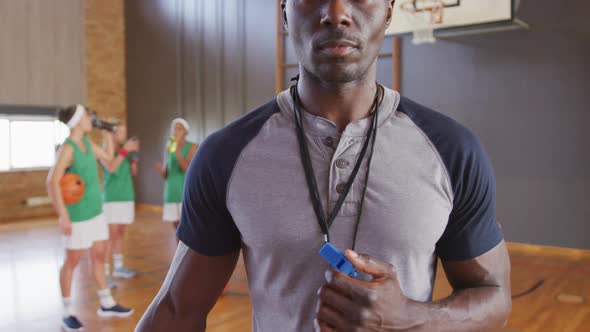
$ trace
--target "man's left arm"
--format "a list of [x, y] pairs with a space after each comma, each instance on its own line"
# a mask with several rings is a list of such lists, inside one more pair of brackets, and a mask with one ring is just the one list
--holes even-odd
[[428, 321], [425, 328], [417, 331], [427, 330], [434, 331], [485, 331], [505, 326], [511, 311], [512, 301], [511, 302], [510, 260], [505, 243], [503, 241], [493, 249], [477, 258], [461, 261], [442, 261], [447, 278], [454, 290], [449, 297], [426, 306]]
[[449, 297], [435, 302], [419, 302], [411, 300], [404, 296], [394, 266], [365, 255], [348, 250], [346, 255], [356, 268], [372, 276], [372, 280], [367, 283], [336, 272], [330, 273], [328, 282], [319, 291], [320, 300], [316, 321], [320, 331], [450, 331], [485, 331], [504, 326], [511, 310], [510, 265], [508, 253], [504, 241], [494, 248], [477, 258], [460, 261], [447, 261], [442, 264], [454, 291]]

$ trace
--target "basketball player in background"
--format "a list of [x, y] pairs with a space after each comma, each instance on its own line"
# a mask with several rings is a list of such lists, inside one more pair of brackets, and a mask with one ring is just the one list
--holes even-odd
[[139, 141], [136, 137], [128, 139], [126, 126], [118, 121], [110, 121], [117, 124], [117, 128], [111, 137], [116, 151], [113, 160], [101, 159], [104, 177], [104, 191], [103, 196], [105, 217], [109, 228], [109, 243], [107, 244], [105, 269], [110, 287], [114, 283], [110, 277], [109, 255], [112, 251], [113, 265], [112, 275], [118, 278], [131, 279], [138, 273], [124, 266], [123, 244], [127, 226], [133, 223], [135, 218], [135, 196], [132, 176], [137, 176], [138, 166], [137, 153], [139, 149]]
[[[113, 144], [111, 135], [108, 131], [103, 131], [104, 148], [99, 147], [86, 136], [92, 129], [91, 115], [83, 105], [75, 105], [64, 109], [59, 112], [59, 120], [67, 125], [71, 131], [69, 136], [59, 150], [56, 164], [50, 169], [47, 180], [47, 190], [59, 218], [59, 227], [66, 240], [66, 251], [65, 260], [60, 272], [60, 283], [63, 300], [64, 310], [62, 324], [63, 328], [69, 331], [77, 331], [82, 330], [83, 326], [74, 312], [70, 296], [71, 292], [72, 276], [84, 250], [89, 250], [92, 263], [92, 272], [97, 285], [100, 304], [97, 314], [102, 317], [126, 317], [134, 313], [132, 309], [121, 306], [114, 300], [108, 287], [104, 268], [105, 260], [105, 251], [108, 238], [108, 228], [104, 218], [96, 157], [106, 161], [113, 161]], [[66, 205], [61, 191], [60, 180], [67, 173], [73, 173], [80, 177], [85, 185], [85, 190], [81, 200], [74, 204]], [[132, 149], [131, 143], [124, 148]]]
[[160, 163], [155, 164], [155, 168], [165, 180], [163, 216], [163, 221], [171, 223], [176, 231], [180, 219], [181, 205], [183, 196], [185, 176], [188, 168], [197, 150], [198, 145], [187, 141], [186, 137], [190, 129], [188, 122], [180, 118], [175, 118], [171, 124], [171, 135], [166, 152], [166, 163], [164, 166]]

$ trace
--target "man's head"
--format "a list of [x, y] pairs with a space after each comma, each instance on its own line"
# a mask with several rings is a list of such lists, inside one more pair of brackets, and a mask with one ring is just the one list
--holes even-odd
[[395, 0], [282, 0], [283, 18], [299, 60], [304, 70], [321, 81], [332, 83], [347, 83], [364, 78], [374, 65], [381, 49], [385, 31], [390, 23], [393, 13], [393, 7]]

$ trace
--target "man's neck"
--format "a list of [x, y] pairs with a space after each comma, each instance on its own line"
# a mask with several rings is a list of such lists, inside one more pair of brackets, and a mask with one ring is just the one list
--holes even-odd
[[335, 123], [339, 131], [343, 132], [347, 125], [352, 122], [367, 117], [371, 112], [377, 87], [375, 83], [375, 75], [368, 75], [365, 79], [342, 84], [325, 83], [320, 81], [302, 69], [298, 87], [298, 91], [303, 108], [308, 112], [314, 115], [323, 117]]

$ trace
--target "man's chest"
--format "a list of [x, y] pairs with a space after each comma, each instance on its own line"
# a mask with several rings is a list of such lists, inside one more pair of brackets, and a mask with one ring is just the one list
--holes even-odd
[[[395, 148], [381, 139], [376, 145], [367, 185], [360, 221], [357, 241], [360, 247], [370, 251], [377, 250], [385, 255], [402, 250], [411, 252], [432, 253], [435, 245], [445, 229], [452, 206], [450, 188], [445, 170], [430, 150]], [[317, 246], [323, 237], [313, 207], [308, 186], [298, 150], [297, 142], [278, 139], [275, 146], [281, 146], [280, 153], [273, 149], [253, 147], [243, 154], [234, 171], [227, 199], [228, 208], [242, 236], [242, 241], [249, 249], [272, 250], [295, 250], [308, 246]], [[330, 146], [324, 137], [308, 137], [314, 172], [323, 208], [326, 214], [332, 210], [351, 174], [364, 139], [352, 137], [335, 138], [336, 144]], [[367, 173], [366, 159], [361, 165], [356, 179], [330, 230], [333, 242], [339, 247], [348, 249], [351, 245]]]

